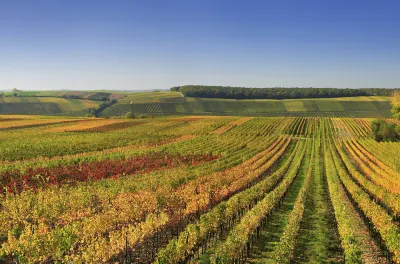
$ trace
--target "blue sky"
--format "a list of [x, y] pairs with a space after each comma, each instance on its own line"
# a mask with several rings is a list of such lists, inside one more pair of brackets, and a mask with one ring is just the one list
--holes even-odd
[[0, 2], [0, 91], [15, 87], [24, 90], [75, 89], [162, 89], [177, 85], [194, 84], [257, 87], [286, 86], [311, 87], [400, 87], [400, 1], [317, 0], [231, 1], [212, 0], [161, 1], [87, 0], [37, 0], [33, 1], [5, 0]]

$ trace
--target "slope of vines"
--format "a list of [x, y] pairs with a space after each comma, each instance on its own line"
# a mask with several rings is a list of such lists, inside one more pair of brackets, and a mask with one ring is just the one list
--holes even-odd
[[[162, 117], [137, 121], [49, 118], [21, 116], [2, 120], [0, 151], [0, 263], [288, 263], [297, 263], [305, 260], [336, 263], [393, 263], [400, 263], [400, 172], [396, 157], [400, 149], [400, 143], [377, 143], [372, 140], [369, 130], [371, 120], [359, 118], [275, 117]], [[337, 241], [336, 252], [329, 254], [334, 249], [328, 241]], [[303, 252], [305, 247], [310, 247], [309, 251]]]

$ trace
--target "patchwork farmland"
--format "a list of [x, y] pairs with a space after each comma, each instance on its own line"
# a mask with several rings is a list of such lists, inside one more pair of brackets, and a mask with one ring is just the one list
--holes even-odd
[[1, 1], [0, 116], [0, 264], [400, 264], [400, 1], [56, 1], [9, 1]]
[[183, 97], [179, 92], [165, 92], [163, 93], [146, 93], [129, 95], [117, 103], [104, 111], [104, 116], [118, 116], [123, 115], [127, 112], [131, 112], [136, 114], [155, 115], [192, 115], [255, 116], [305, 116], [328, 117], [391, 117], [391, 106], [388, 97], [373, 96], [369, 97], [334, 98], [314, 99], [268, 100], [253, 100], [249, 99], [243, 100]]
[[211, 98], [183, 97], [180, 92], [112, 92], [102, 91], [96, 92], [88, 91], [68, 92], [19, 92], [15, 98], [10, 93], [5, 93], [6, 96], [0, 97], [0, 114], [31, 114], [55, 116], [53, 115], [84, 116], [90, 113], [90, 109], [96, 109], [105, 101], [115, 100], [115, 103], [103, 109], [100, 114], [105, 117], [123, 116], [127, 113], [138, 115], [167, 116], [171, 115], [230, 116], [293, 116], [304, 117], [308, 116], [321, 117], [349, 117], [382, 118], [391, 117], [389, 97], [381, 96], [367, 96], [332, 98], [294, 99], [275, 100], [267, 99], [250, 99], [242, 100]]
[[[105, 119], [0, 115], [0, 181], [2, 193], [0, 197], [0, 262], [11, 263], [270, 263], [400, 263], [400, 181], [400, 142], [375, 142], [370, 133], [372, 119], [353, 117], [299, 117], [213, 116], [161, 117], [142, 119]], [[346, 104], [343, 100], [322, 100], [260, 101], [244, 102], [253, 114], [268, 105], [270, 110], [306, 113], [321, 112], [371, 112], [387, 107], [376, 101], [361, 100], [365, 105]], [[217, 100], [189, 100], [175, 105], [194, 104], [193, 108], [212, 104], [221, 105]], [[222, 108], [234, 112], [240, 102], [226, 100]], [[166, 110], [159, 97], [153, 100], [159, 107], [147, 107], [153, 111]], [[400, 123], [393, 119], [387, 119], [393, 123]]]
[[93, 108], [98, 108], [99, 102], [91, 100], [75, 99], [62, 98], [54, 97], [0, 97], [0, 114], [20, 114], [43, 115], [68, 115], [83, 116], [88, 113], [88, 109]]

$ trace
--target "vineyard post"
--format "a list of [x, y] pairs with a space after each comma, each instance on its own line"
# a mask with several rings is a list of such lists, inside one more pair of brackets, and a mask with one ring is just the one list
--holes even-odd
[[178, 231], [179, 233], [182, 228], [182, 216], [183, 218], [182, 213], [182, 208], [180, 208], [179, 211], [179, 222]]
[[211, 210], [213, 206], [213, 190], [210, 190], [209, 195], [209, 209]]
[[152, 262], [154, 259], [154, 244], [155, 244], [154, 240], [154, 236], [153, 235], [152, 242], [151, 257]]
[[126, 232], [125, 247], [125, 263], [127, 264], [128, 262], [128, 232]]
[[158, 226], [156, 229], [156, 253], [158, 251], [159, 237]]

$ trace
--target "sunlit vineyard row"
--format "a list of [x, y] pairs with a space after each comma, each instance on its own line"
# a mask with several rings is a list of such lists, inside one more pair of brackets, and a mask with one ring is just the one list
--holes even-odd
[[112, 119], [71, 119], [19, 116], [0, 116], [0, 182], [1, 186], [0, 207], [0, 263], [11, 263], [317, 263], [400, 263], [400, 143], [374, 141], [370, 132], [372, 119], [354, 118], [282, 117], [162, 117], [130, 120]]

